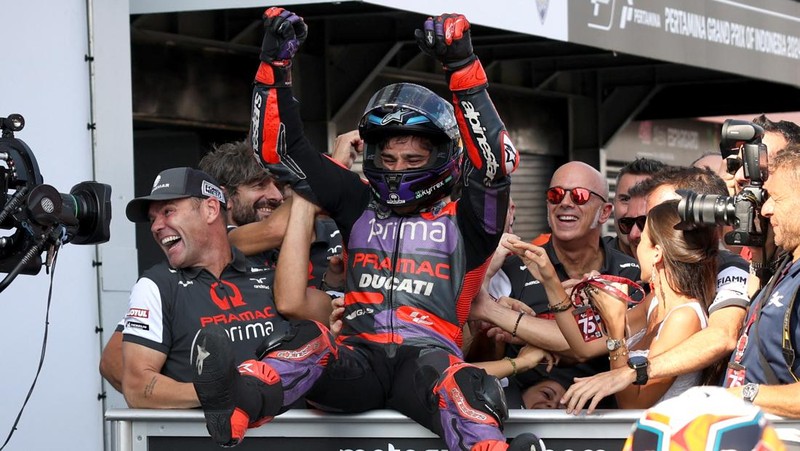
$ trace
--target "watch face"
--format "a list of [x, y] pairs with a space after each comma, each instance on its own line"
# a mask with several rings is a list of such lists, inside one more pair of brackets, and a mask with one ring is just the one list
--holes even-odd
[[758, 386], [755, 384], [749, 383], [743, 386], [742, 395], [743, 399], [749, 402], [753, 402], [753, 401], [756, 396], [758, 392]]
[[609, 338], [606, 342], [608, 352], [609, 351], [613, 351], [618, 349], [621, 345], [621, 344], [620, 340], [617, 340]]

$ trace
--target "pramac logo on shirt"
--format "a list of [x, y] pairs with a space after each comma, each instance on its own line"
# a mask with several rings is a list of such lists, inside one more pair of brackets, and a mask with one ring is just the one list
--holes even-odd
[[237, 286], [225, 281], [219, 281], [221, 282], [216, 282], [211, 285], [210, 296], [213, 302], [222, 310], [229, 310], [233, 307], [241, 307], [247, 305], [244, 301], [241, 293]]

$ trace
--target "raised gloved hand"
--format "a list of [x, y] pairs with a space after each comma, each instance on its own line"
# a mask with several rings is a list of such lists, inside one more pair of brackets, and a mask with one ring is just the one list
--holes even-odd
[[415, 38], [421, 50], [441, 62], [446, 70], [455, 71], [468, 65], [477, 59], [473, 52], [469, 29], [470, 25], [465, 16], [458, 14], [443, 14], [435, 18], [429, 17], [424, 23], [422, 30], [415, 29]]
[[289, 65], [300, 46], [305, 40], [307, 36], [307, 26], [301, 17], [289, 11], [279, 7], [270, 7], [263, 13], [263, 20], [265, 32], [261, 47], [260, 60], [266, 63], [276, 66], [282, 66]]

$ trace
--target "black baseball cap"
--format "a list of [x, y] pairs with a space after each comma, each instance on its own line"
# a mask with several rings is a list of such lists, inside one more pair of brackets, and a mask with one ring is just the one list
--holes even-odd
[[219, 200], [224, 208], [226, 204], [225, 197], [222, 190], [214, 178], [202, 171], [188, 167], [179, 167], [161, 171], [153, 183], [150, 195], [137, 198], [130, 201], [126, 208], [126, 215], [131, 222], [149, 222], [148, 211], [150, 202], [192, 197], [205, 198], [213, 197]]

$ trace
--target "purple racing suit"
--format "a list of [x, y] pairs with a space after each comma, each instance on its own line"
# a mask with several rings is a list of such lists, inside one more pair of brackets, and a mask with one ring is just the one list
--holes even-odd
[[[296, 192], [321, 206], [333, 218], [342, 234], [346, 277], [345, 310], [341, 335], [333, 343], [325, 326], [298, 326], [303, 331], [267, 353], [261, 361], [280, 375], [284, 407], [305, 394], [310, 403], [329, 411], [356, 412], [385, 407], [396, 409], [444, 437], [450, 449], [505, 449], [505, 440], [500, 430], [506, 414], [502, 391], [495, 393], [497, 381], [464, 361], [461, 352], [462, 328], [469, 314], [471, 301], [480, 288], [487, 264], [502, 235], [509, 201], [510, 174], [517, 166], [518, 156], [486, 90], [486, 79], [479, 60], [450, 75], [453, 105], [465, 152], [462, 165], [462, 189], [458, 200], [442, 199], [403, 216], [376, 200], [368, 183], [314, 149], [304, 135], [297, 102], [287, 84], [273, 83], [276, 77], [263, 75], [272, 68], [261, 66], [253, 94], [251, 138], [257, 157], [279, 180], [291, 183]], [[264, 418], [279, 413], [277, 407], [261, 411]]]

